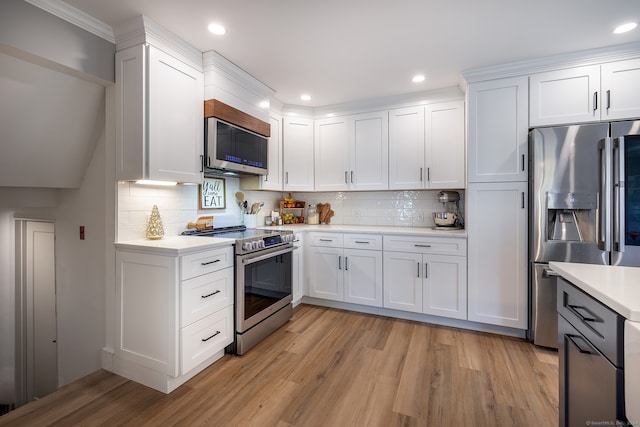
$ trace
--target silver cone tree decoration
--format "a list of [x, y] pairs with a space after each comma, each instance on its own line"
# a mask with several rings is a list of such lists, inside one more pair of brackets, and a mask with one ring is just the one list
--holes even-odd
[[147, 239], [154, 240], [162, 239], [164, 236], [164, 229], [161, 217], [157, 205], [153, 205], [151, 214], [147, 223], [146, 231], [146, 235]]

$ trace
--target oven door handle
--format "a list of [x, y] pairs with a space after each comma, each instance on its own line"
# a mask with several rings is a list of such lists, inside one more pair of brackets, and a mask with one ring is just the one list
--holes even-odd
[[255, 257], [249, 257], [241, 259], [242, 264], [248, 265], [257, 262], [271, 258], [275, 256], [282, 255], [291, 252], [297, 248], [296, 246], [292, 246], [281, 250], [270, 252], [267, 254]]

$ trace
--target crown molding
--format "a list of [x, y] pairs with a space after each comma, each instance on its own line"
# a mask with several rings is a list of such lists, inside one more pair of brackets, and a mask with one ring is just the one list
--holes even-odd
[[114, 28], [116, 52], [139, 44], [143, 44], [147, 43], [159, 48], [169, 54], [180, 59], [202, 73], [202, 52], [192, 46], [174, 34], [145, 16], [141, 15], [122, 23]]
[[112, 43], [116, 43], [112, 27], [79, 10], [60, 0], [24, 0], [27, 2], [51, 14], [91, 33]]
[[580, 51], [535, 59], [522, 61], [487, 67], [465, 70], [461, 74], [461, 85], [488, 80], [520, 76], [580, 66], [594, 65], [633, 58], [640, 56], [640, 42], [630, 43]]
[[262, 98], [267, 99], [272, 99], [276, 91], [265, 84], [241, 68], [236, 65], [214, 50], [210, 50], [202, 53], [203, 67], [205, 71], [213, 69], [225, 76], [229, 80]]

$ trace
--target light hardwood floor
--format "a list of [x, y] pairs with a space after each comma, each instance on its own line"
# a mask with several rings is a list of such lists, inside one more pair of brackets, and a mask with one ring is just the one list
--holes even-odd
[[0, 417], [0, 425], [170, 426], [385, 426], [552, 426], [558, 423], [558, 360], [556, 352], [538, 348], [524, 340], [319, 307], [303, 305], [296, 308], [291, 321], [242, 357], [228, 355], [170, 394], [166, 395], [102, 370], [61, 388], [55, 393]]

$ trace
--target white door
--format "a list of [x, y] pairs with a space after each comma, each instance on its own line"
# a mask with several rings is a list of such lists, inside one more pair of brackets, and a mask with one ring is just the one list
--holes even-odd
[[309, 295], [312, 297], [338, 301], [344, 301], [343, 273], [344, 263], [342, 253], [342, 249], [326, 247], [311, 247], [309, 251], [309, 259], [308, 263], [309, 269]]
[[42, 397], [55, 391], [58, 387], [57, 370], [57, 347], [55, 275], [54, 238], [54, 223], [28, 221], [26, 224], [25, 255], [24, 259], [25, 263], [26, 319], [26, 357], [27, 379], [27, 401]]
[[314, 182], [313, 123], [311, 119], [285, 117], [283, 124], [283, 142], [284, 190], [291, 191], [314, 191]]
[[467, 290], [466, 261], [465, 257], [439, 255], [424, 255], [424, 272], [423, 313], [453, 318], [462, 319], [467, 319]]
[[435, 189], [465, 188], [465, 159], [464, 104], [463, 100], [450, 102], [433, 104], [425, 106], [425, 145], [427, 172], [427, 180], [428, 188]]
[[348, 149], [348, 121], [346, 117], [315, 120], [314, 144], [315, 191], [342, 191], [348, 189], [349, 150]]
[[389, 308], [406, 311], [421, 313], [423, 300], [422, 263], [422, 254], [385, 251], [383, 255], [384, 295], [384, 300], [383, 304], [385, 308]]
[[426, 176], [424, 161], [424, 106], [390, 110], [389, 115], [389, 189], [398, 189], [403, 190], [424, 188]]
[[467, 182], [527, 181], [528, 129], [528, 77], [518, 77], [470, 84], [467, 93], [468, 98], [467, 161]]
[[528, 292], [527, 273], [527, 182], [514, 182], [512, 183], [489, 183], [469, 185], [467, 191], [468, 203], [467, 207], [468, 217], [467, 225], [468, 235], [468, 320], [526, 330], [528, 321], [527, 306]]
[[389, 144], [388, 121], [388, 111], [382, 111], [351, 116], [350, 125], [350, 152], [349, 156], [350, 162], [349, 182], [351, 190], [388, 190], [388, 154]]
[[631, 60], [619, 61], [608, 63], [602, 66], [601, 72], [603, 100], [602, 101], [602, 119], [611, 120], [633, 118], [640, 117], [640, 78], [640, 59], [633, 59]]
[[383, 299], [382, 294], [383, 285], [382, 278], [382, 251], [378, 251], [351, 249], [344, 249], [344, 301], [347, 302], [371, 306], [382, 307], [382, 303]]

